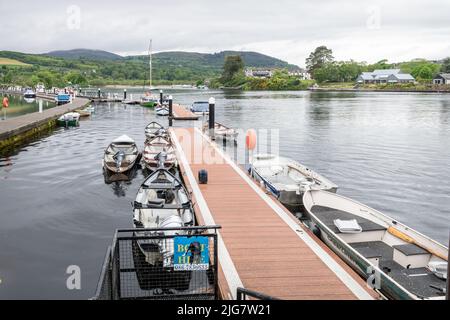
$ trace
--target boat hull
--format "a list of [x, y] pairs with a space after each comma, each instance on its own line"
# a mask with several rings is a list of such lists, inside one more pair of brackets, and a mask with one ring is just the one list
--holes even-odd
[[134, 160], [132, 164], [125, 166], [127, 167], [122, 167], [118, 168], [114, 166], [108, 166], [104, 161], [104, 166], [106, 170], [107, 170], [111, 173], [115, 174], [119, 174], [126, 173], [131, 170], [134, 166], [136, 162], [136, 160]]
[[141, 102], [140, 105], [147, 108], [153, 108], [158, 104], [155, 102]]
[[[145, 168], [152, 172], [157, 170], [158, 168], [158, 161], [154, 160], [152, 160], [144, 159], [144, 162]], [[171, 170], [175, 168], [176, 166], [176, 162], [174, 161], [166, 161], [164, 164], [164, 168], [167, 170]]]
[[79, 120], [71, 120], [67, 121], [63, 120], [57, 120], [57, 125], [63, 127], [75, 127], [79, 126]]

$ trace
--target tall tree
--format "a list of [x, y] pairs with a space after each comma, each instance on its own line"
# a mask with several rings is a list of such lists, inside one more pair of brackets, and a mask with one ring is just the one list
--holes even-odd
[[244, 69], [244, 63], [241, 57], [242, 56], [236, 55], [225, 56], [225, 60], [223, 68], [223, 72], [221, 80], [222, 83], [226, 83], [232, 80], [234, 76], [242, 70]]
[[306, 64], [308, 72], [314, 76], [314, 72], [318, 69], [322, 67], [327, 63], [329, 63], [333, 62], [334, 58], [332, 54], [332, 50], [327, 48], [326, 46], [319, 46], [312, 52], [306, 60]]
[[444, 59], [443, 62], [441, 69], [441, 72], [446, 73], [450, 73], [450, 57], [448, 57]]

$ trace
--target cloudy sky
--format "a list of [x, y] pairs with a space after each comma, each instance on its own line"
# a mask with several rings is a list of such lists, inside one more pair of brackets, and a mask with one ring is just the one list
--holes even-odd
[[450, 55], [450, 0], [291, 0], [158, 0], [111, 0], [107, 1], [81, 0], [60, 1], [40, 0], [36, 1], [0, 1], [0, 50], [10, 50], [34, 53], [42, 53], [54, 50], [81, 48], [101, 49], [124, 55], [147, 52], [149, 38], [153, 39], [154, 51], [165, 51], [180, 50], [202, 52], [216, 52], [227, 49], [257, 51], [303, 66], [306, 58], [316, 46], [325, 45], [333, 49], [335, 59], [374, 62], [386, 58], [393, 62], [416, 58], [439, 59]]

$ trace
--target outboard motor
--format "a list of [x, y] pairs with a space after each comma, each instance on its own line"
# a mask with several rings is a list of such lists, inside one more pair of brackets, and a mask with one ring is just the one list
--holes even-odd
[[121, 166], [122, 162], [125, 157], [125, 153], [122, 151], [118, 151], [113, 157], [114, 160], [116, 164], [116, 169], [119, 170]]
[[168, 157], [167, 153], [163, 151], [156, 155], [154, 159], [157, 160], [158, 160], [158, 169], [163, 168], [165, 168], [165, 163]]

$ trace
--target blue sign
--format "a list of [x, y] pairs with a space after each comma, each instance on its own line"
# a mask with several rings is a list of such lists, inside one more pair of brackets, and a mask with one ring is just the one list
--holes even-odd
[[184, 271], [207, 270], [209, 269], [209, 254], [208, 237], [197, 236], [195, 237], [174, 237], [174, 271]]

